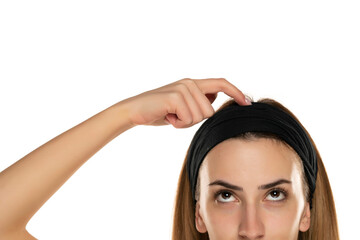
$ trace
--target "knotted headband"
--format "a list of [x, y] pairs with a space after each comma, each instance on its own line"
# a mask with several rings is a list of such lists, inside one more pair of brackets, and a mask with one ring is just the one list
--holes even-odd
[[310, 208], [312, 208], [312, 199], [315, 187], [317, 172], [317, 164], [316, 153], [309, 136], [299, 122], [287, 113], [280, 109], [269, 104], [254, 102], [248, 106], [241, 106], [234, 102], [228, 106], [218, 111], [211, 117], [205, 121], [195, 134], [189, 148], [186, 166], [190, 182], [194, 203], [195, 201], [195, 192], [199, 168], [202, 162], [209, 151], [218, 144], [227, 139], [235, 137], [240, 134], [248, 132], [262, 132], [274, 134], [284, 141], [295, 150], [303, 162], [304, 170], [309, 185], [310, 195]]

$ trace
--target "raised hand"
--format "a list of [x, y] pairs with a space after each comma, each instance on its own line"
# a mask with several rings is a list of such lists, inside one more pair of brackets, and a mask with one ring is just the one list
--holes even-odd
[[45, 143], [16, 162], [0, 173], [0, 239], [36, 239], [26, 231], [26, 224], [36, 212], [65, 182], [71, 176], [94, 154], [113, 139], [125, 131], [137, 125], [160, 125], [171, 124], [177, 128], [189, 127], [213, 115], [214, 110], [211, 104], [215, 99], [218, 92], [223, 92], [233, 98], [241, 105], [248, 105], [247, 101], [241, 91], [224, 79], [183, 79], [170, 84], [138, 95], [119, 102], [102, 111], [83, 122]]
[[229, 82], [223, 78], [195, 79], [186, 78], [172, 83], [168, 85], [149, 91], [143, 93], [120, 102], [125, 105], [129, 114], [130, 122], [135, 125], [160, 125], [171, 124], [177, 128], [182, 128], [189, 127], [213, 115], [214, 111], [212, 104], [216, 97], [218, 92], [223, 92], [234, 99], [239, 105], [246, 105], [250, 104], [241, 91]]

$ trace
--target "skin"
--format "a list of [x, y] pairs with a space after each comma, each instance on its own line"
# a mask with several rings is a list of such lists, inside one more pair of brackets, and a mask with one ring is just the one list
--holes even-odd
[[[291, 148], [278, 141], [271, 139], [260, 138], [252, 140], [229, 139], [219, 144], [212, 149], [205, 158], [199, 171], [200, 183], [200, 198], [196, 205], [195, 217], [197, 230], [202, 233], [208, 232], [210, 240], [260, 239], [293, 240], [297, 239], [299, 231], [307, 231], [310, 226], [310, 206], [305, 200], [301, 177], [301, 173], [298, 156]], [[222, 180], [243, 188], [243, 191], [235, 190], [219, 185], [208, 185], [216, 180]], [[283, 183], [268, 189], [259, 190], [258, 186], [273, 182], [279, 179], [291, 180], [291, 184]], [[287, 197], [281, 192], [272, 190], [278, 187], [285, 189], [288, 193]], [[226, 190], [223, 194], [215, 195], [220, 190]]]
[[234, 99], [239, 105], [246, 105], [250, 104], [240, 90], [223, 78], [195, 79], [186, 78], [121, 101], [113, 105], [52, 139], [28, 154], [4, 170], [0, 174], [0, 239], [24, 240], [36, 239], [26, 230], [26, 226], [30, 219], [51, 196], [93, 155], [113, 139], [131, 128], [141, 125], [151, 125], [155, 126], [171, 124], [174, 128], [187, 128], [213, 115], [214, 110], [211, 104], [215, 99], [218, 92], [223, 92]]

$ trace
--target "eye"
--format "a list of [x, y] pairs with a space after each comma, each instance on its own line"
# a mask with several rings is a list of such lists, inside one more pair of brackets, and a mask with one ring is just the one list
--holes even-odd
[[219, 192], [215, 194], [216, 198], [216, 200], [222, 203], [224, 203], [231, 202], [235, 200], [235, 198], [231, 192], [227, 191], [219, 191]]
[[279, 188], [275, 189], [272, 189], [268, 194], [266, 198], [267, 200], [275, 202], [278, 201], [282, 201], [286, 199], [287, 197], [287, 191], [284, 189]]

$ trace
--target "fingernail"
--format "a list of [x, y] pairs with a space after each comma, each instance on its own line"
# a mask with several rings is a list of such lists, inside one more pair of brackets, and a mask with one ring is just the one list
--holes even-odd
[[247, 102], [247, 105], [252, 105], [251, 101], [246, 95], [245, 100], [246, 104]]

